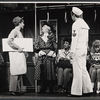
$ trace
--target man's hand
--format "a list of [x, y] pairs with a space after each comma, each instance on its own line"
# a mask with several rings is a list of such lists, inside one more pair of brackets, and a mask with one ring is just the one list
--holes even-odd
[[66, 58], [61, 57], [60, 60], [64, 60]]
[[70, 53], [70, 59], [73, 59], [75, 55], [75, 53], [71, 52]]
[[19, 46], [18, 51], [20, 53], [22, 53], [24, 48], [20, 48]]
[[29, 55], [26, 51], [25, 53], [25, 57], [28, 58]]
[[66, 60], [70, 60], [67, 58], [63, 59]]

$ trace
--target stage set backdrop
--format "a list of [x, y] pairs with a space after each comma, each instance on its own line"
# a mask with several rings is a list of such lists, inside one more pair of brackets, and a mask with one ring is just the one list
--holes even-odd
[[[84, 20], [86, 21], [90, 28], [89, 35], [89, 46], [91, 47], [92, 42], [96, 39], [100, 39], [100, 4], [98, 3], [58, 3], [36, 3], [32, 2], [34, 3], [0, 3], [0, 51], [4, 59], [4, 63], [5, 64], [1, 65], [0, 74], [0, 83], [1, 91], [8, 91], [9, 85], [9, 59], [8, 52], [3, 52], [2, 49], [2, 40], [3, 38], [7, 38], [10, 32], [14, 27], [12, 22], [13, 18], [17, 16], [24, 17], [25, 25], [24, 30], [22, 31], [25, 38], [33, 38], [33, 44], [41, 31], [41, 25], [42, 25], [44, 21], [50, 21], [51, 25], [52, 24], [56, 31], [56, 40], [58, 44], [58, 48], [62, 48], [63, 39], [66, 37], [71, 37], [71, 33], [72, 21], [70, 13], [73, 6], [74, 6], [78, 7], [82, 9], [84, 13], [83, 16]], [[29, 52], [29, 56], [27, 59], [27, 65], [28, 69], [26, 74], [24, 76], [23, 74], [24, 84], [26, 86], [26, 91], [34, 91], [35, 90], [34, 71], [34, 66], [32, 58], [34, 55], [34, 49], [33, 52]]]

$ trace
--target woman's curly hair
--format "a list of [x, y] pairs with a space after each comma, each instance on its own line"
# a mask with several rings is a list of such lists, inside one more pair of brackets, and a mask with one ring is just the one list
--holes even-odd
[[[91, 51], [93, 53], [95, 53], [95, 48], [99, 47], [100, 49], [100, 40], [95, 40], [95, 42], [94, 40], [92, 44]], [[100, 50], [99, 49], [99, 51], [100, 51]]]

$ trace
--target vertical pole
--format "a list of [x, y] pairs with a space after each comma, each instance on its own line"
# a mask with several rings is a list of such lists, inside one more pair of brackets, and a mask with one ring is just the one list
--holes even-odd
[[35, 42], [37, 38], [37, 9], [36, 11], [37, 7], [36, 9], [36, 2], [35, 5]]
[[[36, 2], [35, 5], [35, 42], [37, 38], [37, 13], [36, 8], [37, 10], [36, 6]], [[37, 94], [37, 80], [35, 80], [35, 91]], [[35, 56], [36, 56], [36, 55], [35, 54]]]

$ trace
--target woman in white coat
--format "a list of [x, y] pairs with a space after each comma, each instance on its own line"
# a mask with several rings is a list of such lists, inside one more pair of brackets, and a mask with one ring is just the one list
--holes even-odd
[[13, 19], [13, 23], [15, 26], [15, 27], [10, 33], [8, 37], [8, 43], [11, 48], [17, 51], [12, 52], [9, 52], [10, 68], [10, 77], [9, 90], [12, 95], [18, 95], [22, 94], [21, 87], [22, 89], [23, 84], [22, 75], [26, 73], [27, 69], [26, 64], [25, 52], [23, 52], [23, 48], [20, 47], [14, 43], [14, 39], [17, 38], [23, 38], [23, 36], [20, 30], [24, 28], [24, 22], [23, 18], [21, 18], [18, 16]]

